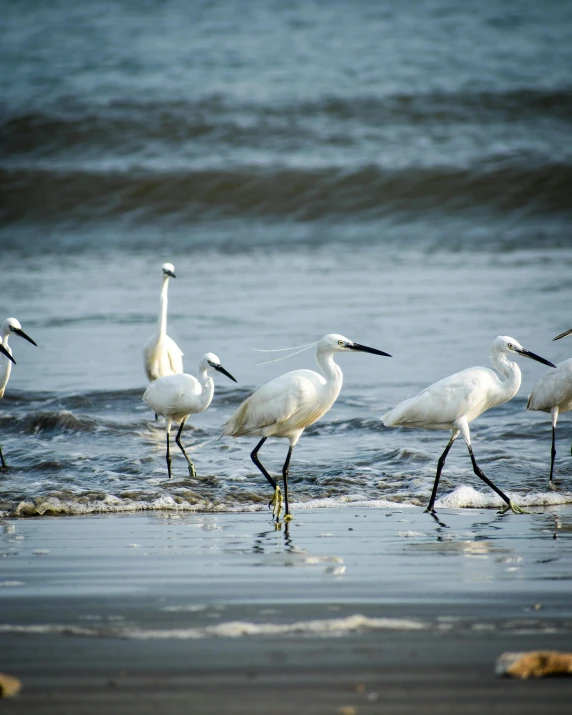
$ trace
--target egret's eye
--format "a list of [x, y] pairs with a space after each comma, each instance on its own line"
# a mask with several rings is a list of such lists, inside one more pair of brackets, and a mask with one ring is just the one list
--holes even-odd
[[512, 350], [513, 348], [514, 350], [514, 345], [512, 343], [508, 343], [508, 348]]
[[338, 343], [339, 346], [344, 347], [345, 345], [344, 341], [343, 340], [339, 340]]

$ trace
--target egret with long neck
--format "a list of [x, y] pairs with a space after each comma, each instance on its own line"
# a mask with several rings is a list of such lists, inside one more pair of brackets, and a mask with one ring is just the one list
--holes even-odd
[[208, 373], [210, 369], [216, 370], [235, 382], [235, 378], [223, 368], [218, 357], [212, 353], [206, 353], [199, 362], [197, 378], [185, 373], [164, 376], [152, 382], [147, 388], [142, 398], [156, 413], [165, 417], [166, 425], [166, 458], [169, 479], [171, 475], [170, 432], [173, 421], [180, 424], [175, 441], [186, 459], [191, 477], [196, 477], [196, 470], [181, 442], [181, 434], [184, 426], [190, 414], [200, 413], [207, 409], [212, 400], [214, 392], [214, 382]]
[[[9, 337], [13, 334], [23, 338], [32, 344], [37, 346], [34, 340], [27, 335], [23, 330], [20, 323], [16, 318], [10, 317], [5, 320], [0, 328], [0, 400], [4, 395], [5, 389], [9, 379], [12, 365], [15, 361], [12, 357], [12, 351], [9, 345]], [[6, 469], [6, 464], [0, 447], [0, 466]]]
[[306, 369], [292, 371], [273, 379], [247, 398], [224, 425], [223, 433], [232, 437], [245, 436], [262, 436], [251, 454], [251, 459], [271, 485], [274, 493], [269, 505], [272, 509], [274, 518], [279, 521], [282, 504], [281, 488], [258, 459], [258, 452], [268, 437], [288, 438], [289, 448], [282, 470], [284, 490], [285, 520], [291, 519], [288, 498], [288, 473], [292, 453], [305, 428], [317, 421], [332, 407], [340, 392], [343, 380], [341, 368], [333, 361], [336, 352], [366, 352], [391, 357], [388, 353], [358, 344], [338, 334], [328, 334], [317, 342], [316, 359], [322, 374]]
[[[550, 462], [549, 489], [558, 490], [553, 477], [556, 452], [556, 426], [559, 414], [572, 410], [572, 357], [556, 364], [556, 370], [548, 370], [534, 385], [528, 398], [527, 410], [548, 412], [551, 414], [552, 428], [551, 463]], [[572, 334], [572, 328], [554, 337], [553, 340], [558, 340]]]
[[451, 375], [429, 386], [415, 397], [403, 401], [381, 418], [386, 426], [398, 426], [431, 430], [451, 430], [451, 437], [439, 460], [434, 484], [427, 511], [433, 512], [440, 477], [448, 453], [457, 437], [461, 433], [467, 446], [475, 474], [499, 495], [513, 512], [522, 513], [521, 509], [517, 506], [485, 475], [476, 462], [471, 444], [469, 425], [474, 419], [487, 410], [511, 400], [517, 393], [521, 384], [521, 372], [519, 366], [507, 358], [508, 354], [518, 354], [553, 367], [552, 363], [525, 349], [515, 339], [505, 336], [498, 336], [490, 347], [490, 360], [492, 365], [504, 379], [500, 379], [495, 371], [485, 367], [473, 367]]
[[163, 278], [160, 296], [160, 307], [157, 327], [155, 331], [145, 344], [143, 353], [145, 370], [148, 380], [152, 381], [167, 375], [183, 373], [183, 353], [176, 343], [167, 334], [168, 290], [169, 278], [176, 278], [173, 264], [165, 263], [162, 267]]

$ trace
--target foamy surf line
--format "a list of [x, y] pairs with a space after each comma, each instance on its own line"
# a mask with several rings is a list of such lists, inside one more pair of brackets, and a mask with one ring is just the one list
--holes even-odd
[[148, 629], [133, 627], [109, 627], [101, 628], [56, 624], [18, 625], [4, 624], [0, 625], [0, 634], [54, 635], [105, 638], [116, 638], [134, 640], [194, 640], [206, 638], [231, 638], [284, 635], [333, 636], [342, 636], [351, 634], [385, 630], [400, 631], [425, 630], [430, 627], [430, 623], [417, 620], [379, 617], [374, 618], [356, 614], [343, 618], [308, 620], [288, 624], [260, 623], [245, 621], [232, 621], [204, 627], [165, 629]]
[[[268, 511], [266, 503], [216, 503], [205, 500], [190, 502], [182, 498], [166, 494], [150, 499], [136, 499], [116, 496], [111, 494], [99, 499], [91, 499], [80, 494], [76, 498], [63, 499], [53, 496], [38, 497], [21, 501], [13, 507], [0, 510], [0, 517], [13, 517], [67, 515], [73, 516], [157, 511], [199, 513], [247, 513]], [[424, 507], [428, 500], [428, 495], [411, 494], [407, 500], [401, 492], [395, 499], [369, 499], [363, 495], [347, 495], [323, 498], [315, 498], [292, 503], [292, 512], [316, 509], [338, 509], [350, 507], [360, 508], [387, 509]], [[463, 485], [437, 500], [436, 507], [443, 509], [503, 509], [506, 505], [494, 492], [479, 491], [472, 487]], [[506, 494], [520, 507], [542, 507], [572, 504], [572, 491], [539, 491], [523, 495], [509, 490]]]

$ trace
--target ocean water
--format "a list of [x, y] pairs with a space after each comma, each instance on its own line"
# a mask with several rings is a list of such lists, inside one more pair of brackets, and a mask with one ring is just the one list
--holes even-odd
[[[394, 356], [343, 355], [344, 388], [332, 411], [305, 432], [293, 456], [290, 481], [294, 512], [311, 506], [426, 504], [447, 433], [384, 429], [379, 417], [398, 402], [457, 369], [488, 363], [488, 346], [497, 334], [506, 334], [555, 363], [572, 355], [572, 341], [550, 342], [553, 336], [572, 326], [572, 151], [569, 139], [572, 116], [572, 5], [559, 2], [484, 2], [468, 6], [444, 0], [417, 2], [201, 2], [2, 3], [0, 34], [0, 253], [3, 315], [17, 317], [39, 347], [11, 338], [16, 364], [0, 409], [0, 442], [10, 469], [0, 475], [0, 515], [19, 515], [139, 510], [264, 510], [271, 494], [248, 456], [256, 441], [220, 439], [220, 426], [251, 391], [285, 370], [314, 366], [311, 350], [284, 362], [256, 367], [264, 358], [253, 350], [299, 345], [335, 331]], [[571, 420], [563, 414], [558, 427], [556, 478], [562, 481], [560, 492], [547, 491], [551, 426], [547, 414], [526, 412], [526, 395], [545, 367], [520, 358], [524, 384], [516, 399], [481, 416], [472, 426], [474, 452], [484, 471], [521, 505], [572, 503]], [[217, 377], [212, 407], [189, 420], [183, 438], [199, 474], [190, 480], [182, 456], [174, 453], [173, 480], [166, 480], [163, 429], [141, 400], [145, 385], [141, 350], [157, 319], [162, 262], [173, 261], [178, 279], [170, 281], [169, 332], [185, 352], [185, 370], [193, 373], [203, 352], [214, 351], [239, 384]], [[465, 446], [459, 440], [447, 459], [438, 506], [495, 506], [501, 503], [473, 474]], [[268, 440], [260, 456], [271, 472], [279, 473], [287, 442]]]

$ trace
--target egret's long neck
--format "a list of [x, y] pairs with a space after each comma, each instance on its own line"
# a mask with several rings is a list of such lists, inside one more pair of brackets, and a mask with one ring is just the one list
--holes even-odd
[[491, 355], [490, 359], [493, 366], [505, 379], [501, 384], [501, 396], [505, 399], [502, 401], [508, 401], [517, 394], [521, 384], [521, 371], [518, 365], [514, 362], [508, 360], [505, 353]]
[[326, 379], [326, 387], [327, 392], [332, 394], [334, 400], [336, 399], [341, 389], [343, 381], [343, 374], [341, 368], [334, 362], [334, 352], [323, 350], [325, 351], [318, 350], [316, 356], [316, 360]]
[[158, 331], [160, 336], [166, 335], [167, 329], [168, 292], [168, 286], [169, 276], [164, 275], [160, 298], [160, 309], [158, 327]]
[[198, 371], [197, 378], [201, 386], [201, 392], [199, 398], [199, 400], [202, 410], [207, 409], [213, 399], [214, 391], [214, 381], [208, 374], [207, 367], [200, 364]]

